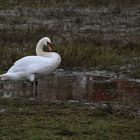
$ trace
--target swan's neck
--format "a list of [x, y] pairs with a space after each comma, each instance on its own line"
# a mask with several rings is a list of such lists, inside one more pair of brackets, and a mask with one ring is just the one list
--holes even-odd
[[39, 56], [44, 56], [48, 53], [46, 52], [44, 52], [43, 49], [44, 44], [40, 41], [37, 43], [36, 50], [36, 54]]

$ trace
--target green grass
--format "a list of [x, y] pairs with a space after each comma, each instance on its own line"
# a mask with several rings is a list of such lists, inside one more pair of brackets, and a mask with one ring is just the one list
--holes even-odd
[[127, 140], [135, 140], [139, 139], [139, 133], [140, 129], [139, 127], [140, 119], [132, 118], [128, 119], [116, 117], [117, 116], [107, 114], [101, 117], [92, 110], [86, 107], [82, 107], [77, 104], [71, 103], [51, 103], [39, 101], [32, 101], [21, 99], [0, 99], [0, 106], [7, 111], [0, 113], [0, 139], [8, 139], [13, 140], [17, 139], [38, 140], [42, 140], [46, 139], [57, 140], [62, 139], [71, 140], [75, 140], [79, 139], [83, 140], [87, 139], [88, 140], [116, 140], [120, 139]]

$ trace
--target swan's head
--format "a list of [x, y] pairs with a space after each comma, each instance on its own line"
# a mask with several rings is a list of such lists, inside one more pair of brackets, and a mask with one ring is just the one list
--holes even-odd
[[52, 44], [50, 38], [46, 37], [44, 37], [39, 41], [42, 41], [40, 42], [44, 44], [43, 45], [47, 46], [50, 52], [51, 50], [52, 52]]

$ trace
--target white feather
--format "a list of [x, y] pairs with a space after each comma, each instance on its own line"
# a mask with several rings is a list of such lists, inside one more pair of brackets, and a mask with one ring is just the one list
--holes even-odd
[[36, 47], [36, 53], [40, 56], [27, 56], [20, 59], [16, 61], [12, 67], [7, 71], [8, 72], [0, 76], [1, 80], [15, 80], [26, 79], [26, 78], [30, 80], [30, 81], [34, 81], [35, 75], [38, 74], [42, 75], [46, 74], [50, 74], [52, 72], [60, 65], [61, 59], [60, 55], [58, 53], [52, 52], [44, 52], [43, 50], [43, 46], [46, 45], [47, 40], [50, 44], [50, 38], [49, 41], [47, 37], [45, 37], [39, 41]]

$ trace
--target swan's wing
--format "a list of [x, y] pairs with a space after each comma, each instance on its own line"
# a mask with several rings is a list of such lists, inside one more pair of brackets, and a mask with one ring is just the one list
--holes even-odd
[[24, 72], [25, 71], [29, 73], [38, 73], [42, 72], [46, 70], [50, 70], [52, 66], [52, 62], [50, 58], [46, 58], [41, 56], [28, 56], [26, 57], [25, 57], [15, 62], [13, 66], [8, 70], [9, 74], [11, 72], [22, 72], [20, 71]]
[[39, 62], [40, 61], [45, 60], [43, 58], [45, 57], [39, 56], [28, 56], [24, 57], [18, 60], [13, 64], [16, 65], [20, 66], [21, 64], [21, 66], [26, 65], [28, 65]]

